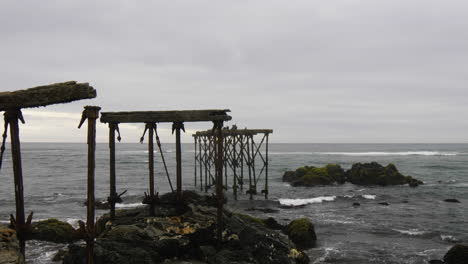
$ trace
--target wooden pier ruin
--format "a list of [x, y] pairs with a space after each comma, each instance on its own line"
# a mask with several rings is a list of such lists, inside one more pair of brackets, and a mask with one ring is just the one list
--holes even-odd
[[[232, 183], [231, 187], [236, 201], [238, 196], [238, 190], [243, 191], [245, 182], [245, 177], [248, 177], [248, 188], [246, 192], [252, 200], [257, 191], [259, 181], [263, 178], [264, 182], [264, 186], [261, 192], [267, 200], [268, 198], [268, 153], [269, 135], [274, 131], [270, 129], [238, 129], [235, 125], [231, 128], [226, 127], [222, 129], [222, 135], [224, 143], [223, 163], [224, 175], [225, 178], [223, 188], [227, 190], [229, 187], [228, 175], [232, 174]], [[213, 170], [216, 168], [216, 151], [215, 146], [216, 138], [209, 129], [208, 131], [199, 131], [193, 134], [195, 151], [194, 160], [194, 170], [195, 186], [199, 185], [201, 191], [207, 192], [217, 181]], [[260, 136], [260, 140], [255, 141], [256, 135]]]
[[[206, 131], [200, 131], [193, 135], [195, 142], [195, 185], [200, 184], [200, 190], [207, 192], [214, 185], [217, 201], [217, 240], [222, 242], [223, 221], [224, 189], [233, 188], [236, 200], [239, 191], [244, 189], [244, 178], [248, 176], [248, 185], [247, 192], [251, 198], [256, 194], [260, 179], [264, 179], [264, 187], [261, 192], [268, 198], [268, 136], [274, 131], [269, 129], [251, 129], [223, 128], [224, 122], [231, 120], [228, 109], [165, 111], [100, 112], [101, 108], [97, 106], [85, 106], [78, 127], [82, 128], [86, 121], [87, 129], [88, 160], [87, 165], [87, 212], [86, 223], [79, 221], [78, 237], [86, 241], [88, 264], [94, 263], [95, 219], [95, 184], [96, 152], [96, 127], [98, 119], [109, 126], [109, 150], [110, 168], [108, 201], [110, 205], [111, 219], [115, 219], [115, 205], [122, 201], [121, 197], [125, 192], [117, 194], [116, 165], [116, 139], [120, 141], [119, 123], [144, 123], [145, 129], [141, 140], [142, 143], [148, 131], [148, 171], [149, 191], [144, 195], [143, 204], [149, 204], [149, 215], [154, 215], [155, 205], [158, 201], [158, 193], [155, 193], [154, 162], [154, 146], [155, 140], [158, 147], [171, 190], [175, 192], [178, 201], [182, 200], [182, 172], [181, 131], [185, 132], [184, 124], [190, 122], [213, 122], [213, 128]], [[20, 109], [69, 102], [96, 97], [96, 90], [87, 83], [77, 83], [72, 81], [11, 92], [0, 92], [0, 111], [4, 111], [5, 128], [0, 155], [0, 170], [5, 149], [8, 129], [10, 131], [16, 208], [16, 215], [11, 217], [11, 226], [16, 230], [22, 255], [25, 256], [25, 243], [31, 231], [32, 211], [26, 221], [25, 217], [19, 122], [25, 123]], [[162, 151], [157, 128], [157, 123], [172, 123], [172, 131], [175, 135], [176, 155], [176, 186], [174, 190]], [[260, 134], [261, 140], [256, 142], [254, 137]], [[232, 186], [228, 181], [228, 175], [232, 175]]]
[[21, 255], [25, 256], [25, 242], [30, 234], [32, 218], [33, 213], [31, 212], [25, 221], [24, 202], [24, 195], [20, 137], [19, 122], [25, 123], [21, 109], [26, 108], [31, 108], [71, 102], [84, 99], [96, 98], [96, 90], [87, 83], [76, 83], [74, 80], [69, 82], [59, 83], [10, 92], [0, 92], [0, 111], [4, 111], [4, 130], [0, 158], [0, 169], [5, 149], [8, 127], [10, 131], [11, 143], [11, 151], [13, 167], [16, 210], [16, 218], [11, 214], [11, 225], [16, 231], [20, 246]]
[[182, 198], [182, 176], [181, 143], [181, 130], [185, 132], [184, 123], [191, 122], [213, 122], [213, 129], [210, 130], [213, 136], [213, 147], [216, 148], [218, 154], [213, 160], [215, 166], [216, 194], [218, 201], [218, 224], [217, 235], [219, 240], [221, 240], [222, 234], [222, 213], [224, 201], [223, 188], [223, 145], [222, 128], [225, 121], [231, 120], [231, 116], [227, 115], [228, 109], [212, 109], [208, 110], [193, 110], [171, 111], [150, 111], [128, 112], [103, 112], [100, 121], [109, 124], [110, 173], [110, 195], [108, 199], [111, 206], [111, 217], [115, 217], [115, 205], [120, 199], [116, 192], [115, 149], [115, 132], [120, 123], [145, 123], [145, 130], [141, 139], [142, 143], [146, 132], [148, 130], [149, 194], [145, 193], [145, 197], [143, 203], [149, 205], [149, 211], [150, 215], [154, 215], [154, 207], [158, 200], [158, 195], [155, 191], [154, 170], [154, 137], [156, 134], [156, 139], [166, 171], [169, 183], [172, 190], [172, 184], [169, 176], [167, 170], [157, 131], [157, 123], [172, 123], [172, 132], [176, 134], [176, 190], [178, 199]]

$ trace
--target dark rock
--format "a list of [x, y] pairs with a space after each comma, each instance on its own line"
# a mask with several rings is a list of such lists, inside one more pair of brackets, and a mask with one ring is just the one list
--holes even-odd
[[431, 260], [430, 259], [429, 264], [443, 264], [445, 263], [441, 260]]
[[317, 239], [314, 227], [312, 223], [309, 219], [305, 218], [302, 218], [291, 221], [286, 228], [286, 232], [288, 236], [299, 248], [304, 249], [310, 248], [314, 246]]
[[381, 165], [376, 162], [370, 163], [359, 163], [353, 164], [352, 168], [346, 172], [346, 177], [347, 181], [357, 185], [378, 185], [382, 186], [395, 185], [400, 185], [409, 183], [414, 186], [415, 185], [422, 184], [422, 182], [415, 179], [409, 176], [405, 176], [401, 174], [393, 164], [389, 164], [385, 167]]
[[42, 221], [32, 223], [32, 229], [31, 238], [33, 239], [53, 242], [58, 243], [72, 242], [77, 240], [77, 232], [69, 223], [60, 221], [56, 219], [50, 219]]
[[298, 168], [296, 171], [290, 171], [286, 172], [283, 176], [283, 181], [290, 182], [292, 186], [306, 186], [329, 185], [338, 183], [341, 184], [345, 182], [345, 173], [343, 169], [338, 165], [334, 164], [328, 164], [327, 166], [319, 168], [308, 166]]
[[443, 200], [446, 202], [455, 203], [460, 203], [460, 201], [456, 199], [450, 198], [451, 199], [447, 199]]
[[244, 210], [247, 211], [259, 211], [265, 213], [278, 213], [279, 211], [280, 210], [269, 208], [252, 208], [254, 207], [246, 209]]
[[276, 230], [283, 230], [285, 226], [282, 225], [277, 222], [274, 218], [270, 217], [264, 220], [263, 221], [265, 225], [266, 226], [271, 229]]
[[459, 244], [454, 246], [445, 254], [443, 259], [446, 264], [468, 264], [468, 246]]
[[0, 226], [0, 264], [24, 264], [24, 260], [20, 252], [19, 243], [16, 235], [16, 231], [5, 226]]
[[52, 261], [58, 262], [59, 261], [63, 261], [65, 256], [66, 255], [68, 254], [68, 250], [66, 249], [60, 249], [54, 256], [52, 259]]
[[357, 207], [361, 205], [359, 204], [361, 203], [355, 202], [354, 201], [353, 206]]
[[389, 206], [389, 203], [385, 202], [379, 202], [378, 204], [380, 205]]
[[[223, 233], [223, 241], [219, 243], [216, 239], [216, 208], [212, 197], [204, 197], [192, 192], [184, 192], [182, 200], [177, 201], [176, 196], [171, 194], [161, 196], [155, 207], [156, 216], [148, 216], [148, 209], [144, 207], [127, 210], [117, 210], [115, 220], [110, 220], [109, 215], [105, 215], [97, 221], [98, 236], [95, 245], [95, 263], [139, 263], [143, 264], [156, 263], [253, 263], [280, 264], [306, 263], [307, 257], [304, 253], [296, 249], [292, 242], [283, 235], [272, 229], [283, 227], [273, 219], [264, 220], [247, 215], [232, 213], [226, 210], [223, 215], [224, 228]], [[81, 264], [85, 258], [84, 246], [78, 245], [69, 245], [69, 252], [64, 259], [64, 264]], [[169, 208], [180, 207], [174, 211]]]

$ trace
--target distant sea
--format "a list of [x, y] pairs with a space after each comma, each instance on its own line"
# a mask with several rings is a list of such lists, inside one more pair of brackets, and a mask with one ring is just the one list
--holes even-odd
[[[455, 243], [468, 243], [468, 144], [270, 144], [270, 201], [266, 202], [260, 194], [250, 203], [247, 195], [240, 195], [238, 203], [229, 198], [229, 206], [241, 210], [249, 203], [253, 207], [266, 205], [276, 207], [279, 212], [266, 214], [256, 211], [250, 213], [263, 217], [272, 216], [283, 224], [299, 217], [309, 217], [315, 225], [318, 238], [318, 246], [307, 251], [314, 263], [424, 263], [431, 259], [441, 259], [447, 250]], [[34, 211], [34, 221], [55, 217], [75, 225], [79, 219], [85, 219], [86, 172], [87, 144], [41, 143], [23, 143], [22, 149], [26, 212]], [[284, 172], [305, 165], [321, 166], [334, 162], [349, 170], [353, 163], [377, 161], [383, 165], [393, 162], [402, 173], [424, 181], [424, 185], [414, 188], [406, 186], [378, 187], [363, 187], [350, 184], [322, 187], [291, 187], [281, 179]], [[147, 145], [128, 144], [117, 144], [117, 192], [128, 191], [123, 197], [124, 203], [120, 207], [138, 206], [147, 187]], [[10, 149], [8, 145], [0, 176], [0, 222], [8, 222], [9, 215], [15, 213], [15, 203]], [[108, 196], [108, 144], [97, 144], [96, 197], [103, 200]], [[49, 263], [55, 251], [66, 245], [35, 241], [28, 241], [27, 256], [29, 263]], [[183, 144], [183, 189], [194, 189], [194, 155], [193, 144]], [[156, 153], [156, 189], [160, 194], [170, 191], [159, 155]], [[175, 145], [166, 143], [163, 147], [172, 178], [175, 179]], [[305, 206], [292, 209], [279, 208], [279, 204]], [[442, 201], [449, 198], [457, 199], [462, 203], [449, 203]], [[352, 207], [354, 202], [360, 203], [359, 207]], [[97, 211], [99, 216], [107, 211]]]

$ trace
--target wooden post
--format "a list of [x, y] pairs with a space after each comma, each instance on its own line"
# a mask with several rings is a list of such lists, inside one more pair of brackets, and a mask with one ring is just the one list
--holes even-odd
[[218, 121], [214, 123], [214, 128], [216, 131], [216, 153], [217, 155], [215, 164], [216, 170], [216, 193], [218, 202], [217, 215], [217, 235], [218, 245], [221, 245], [222, 240], [223, 222], [223, 207], [224, 203], [223, 184], [223, 137], [222, 133], [223, 121]]
[[87, 193], [87, 220], [86, 224], [87, 234], [86, 244], [87, 252], [87, 264], [94, 264], [94, 250], [95, 228], [94, 217], [95, 219], [95, 193], [94, 195], [95, 187], [95, 161], [96, 139], [96, 120], [99, 116], [99, 112], [101, 108], [96, 106], [85, 106], [82, 117], [79, 127], [79, 129], [87, 118], [88, 120], [88, 133], [87, 137], [88, 151], [88, 169], [87, 186], [88, 184]]
[[110, 195], [108, 199], [111, 209], [110, 207], [111, 219], [114, 220], [115, 218], [115, 207], [117, 195], [116, 190], [116, 175], [115, 154], [115, 132], [117, 125], [116, 123], [109, 123], [109, 134], [110, 164]]
[[14, 177], [15, 194], [16, 206], [16, 217], [14, 226], [16, 230], [20, 246], [20, 250], [21, 254], [25, 257], [25, 232], [24, 234], [25, 224], [24, 201], [22, 166], [21, 151], [19, 133], [19, 127], [18, 120], [21, 120], [23, 124], [25, 122], [22, 118], [22, 114], [20, 109], [14, 109], [5, 111], [5, 122], [9, 123], [10, 127], [11, 145], [11, 149], [13, 165]]
[[197, 139], [198, 138], [194, 137], [194, 152], [195, 150], [194, 157], [194, 185], [196, 188], [197, 184], [197, 157], [198, 159], [197, 152]]
[[149, 196], [150, 198], [149, 200], [150, 204], [149, 208], [150, 216], [154, 216], [154, 210], [155, 205], [154, 203], [155, 195], [154, 168], [154, 135], [155, 123], [148, 123], [146, 124], [148, 131], [149, 129], [148, 138], [148, 159], [149, 167], [148, 165], [149, 171], [149, 182], [150, 192]]
[[199, 150], [199, 167], [200, 183], [200, 191], [203, 191], [203, 176], [202, 171], [203, 173], [202, 166], [202, 152], [201, 137], [198, 138]]
[[181, 129], [184, 130], [184, 126], [182, 122], [174, 122], [173, 125], [173, 133], [175, 129], [176, 135], [176, 169], [177, 189], [177, 196], [179, 200], [182, 198], [182, 170], [181, 149], [181, 135], [180, 133]]
[[265, 199], [268, 199], [269, 190], [268, 189], [268, 165], [269, 167], [268, 155], [269, 149], [268, 151], [269, 139], [269, 135], [267, 132], [266, 137], [266, 143], [265, 158], [266, 162], [265, 167], [266, 165], [265, 172], [265, 188], [264, 192], [265, 196]]

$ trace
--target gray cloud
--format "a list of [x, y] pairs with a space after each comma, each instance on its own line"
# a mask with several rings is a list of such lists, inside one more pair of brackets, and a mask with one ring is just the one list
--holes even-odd
[[[282, 142], [466, 142], [468, 125], [463, 114], [468, 111], [468, 33], [468, 1], [405, 0], [377, 1], [370, 0], [306, 1], [122, 1], [1, 1], [0, 6], [0, 62], [1, 90], [12, 90], [67, 80], [88, 81], [98, 90], [98, 98], [88, 102], [77, 102], [36, 111], [79, 113], [84, 104], [99, 104], [104, 111], [227, 108], [232, 110], [233, 122], [243, 127], [276, 129], [272, 141]], [[37, 128], [28, 133], [28, 141], [46, 140]], [[206, 128], [210, 125], [190, 124], [195, 129]], [[50, 122], [59, 122], [55, 116]]]

